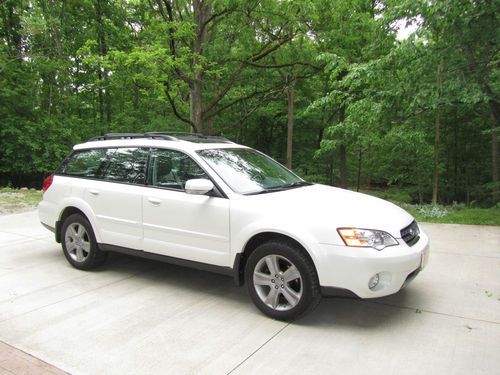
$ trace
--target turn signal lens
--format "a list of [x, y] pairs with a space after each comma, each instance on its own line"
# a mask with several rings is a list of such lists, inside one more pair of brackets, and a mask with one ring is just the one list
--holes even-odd
[[376, 249], [381, 250], [388, 246], [398, 245], [398, 242], [388, 233], [383, 231], [366, 229], [356, 228], [338, 228], [337, 230], [346, 245], [350, 247], [371, 247]]

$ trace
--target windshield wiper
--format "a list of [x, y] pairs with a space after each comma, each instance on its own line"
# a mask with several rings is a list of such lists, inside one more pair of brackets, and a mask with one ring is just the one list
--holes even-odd
[[291, 189], [298, 187], [314, 185], [312, 183], [305, 181], [298, 181], [287, 185], [265, 188], [259, 191], [248, 193], [244, 195], [254, 195], [263, 194]]
[[244, 195], [254, 195], [263, 194], [280, 191], [285, 190], [286, 190], [287, 187], [286, 187], [278, 186], [280, 187], [276, 187], [264, 188], [261, 190], [254, 192], [247, 193]]
[[296, 187], [309, 186], [314, 184], [306, 181], [298, 181], [296, 182], [295, 182], [285, 186], [282, 187], [285, 188], [292, 188]]

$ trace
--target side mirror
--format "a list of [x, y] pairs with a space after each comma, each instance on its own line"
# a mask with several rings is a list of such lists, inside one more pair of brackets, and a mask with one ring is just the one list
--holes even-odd
[[214, 185], [210, 180], [206, 179], [191, 179], [186, 182], [185, 187], [185, 191], [187, 194], [198, 195], [203, 195], [207, 193], [213, 189]]

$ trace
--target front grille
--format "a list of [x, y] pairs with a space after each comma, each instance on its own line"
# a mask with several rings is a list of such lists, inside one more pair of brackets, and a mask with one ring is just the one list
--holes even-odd
[[419, 234], [420, 232], [416, 221], [413, 221], [411, 224], [404, 228], [400, 231], [401, 234], [401, 238], [410, 246], [412, 246], [419, 241]]

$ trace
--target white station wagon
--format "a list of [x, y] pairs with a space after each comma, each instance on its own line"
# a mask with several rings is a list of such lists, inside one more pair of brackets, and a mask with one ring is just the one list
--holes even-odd
[[64, 254], [70, 264], [79, 269], [88, 270], [102, 263], [110, 251], [134, 255], [234, 276], [237, 285], [246, 284], [250, 296], [258, 308], [270, 317], [290, 321], [316, 306], [322, 295], [352, 294], [362, 298], [380, 297], [398, 292], [424, 268], [428, 259], [429, 241], [412, 216], [392, 203], [373, 197], [333, 187], [309, 183], [262, 153], [223, 138], [184, 133], [154, 132], [142, 134], [107, 134], [78, 145], [55, 172], [44, 181], [42, 201], [39, 206], [39, 216], [43, 225], [54, 232], [56, 241], [61, 242]]

